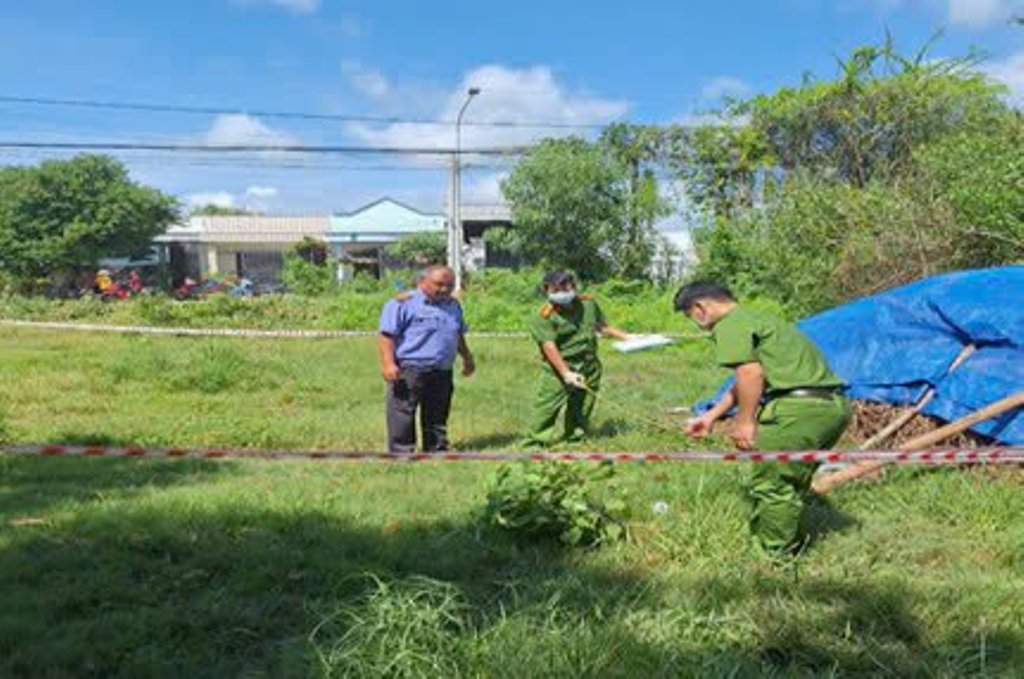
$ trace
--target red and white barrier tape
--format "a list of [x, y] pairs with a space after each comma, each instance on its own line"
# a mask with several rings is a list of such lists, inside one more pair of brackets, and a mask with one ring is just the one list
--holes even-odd
[[30, 321], [7, 319], [0, 319], [2, 325], [40, 329], [156, 335], [215, 337], [289, 338], [304, 338], [308, 339], [376, 336], [377, 333], [366, 331], [299, 330], [276, 330], [212, 328], [168, 327], [59, 322]]
[[938, 465], [949, 464], [1024, 464], [1024, 447], [951, 448], [909, 452], [899, 451], [855, 451], [729, 452], [695, 451], [663, 452], [504, 452], [473, 451], [407, 454], [345, 451], [298, 451], [225, 448], [198, 449], [170, 447], [164, 448], [64, 445], [0, 445], [0, 454], [35, 456], [118, 457], [138, 458], [261, 459], [295, 459], [392, 462], [402, 463], [428, 461], [440, 462], [476, 461], [670, 462], [831, 463], [851, 463], [870, 460], [896, 464]]
[[[375, 337], [379, 334], [375, 331], [349, 330], [275, 330], [228, 328], [200, 328], [121, 325], [69, 322], [31, 321], [10, 319], [0, 319], [0, 325], [41, 329], [156, 335], [212, 337], [283, 338], [318, 339], [364, 337]], [[528, 338], [529, 332], [472, 332], [472, 337], [491, 338]], [[700, 339], [706, 336], [699, 334], [684, 334], [660, 333], [665, 336], [677, 339]]]

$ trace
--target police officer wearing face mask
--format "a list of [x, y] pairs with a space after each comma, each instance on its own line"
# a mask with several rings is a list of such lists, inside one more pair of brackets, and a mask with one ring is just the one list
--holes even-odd
[[[602, 367], [597, 355], [597, 335], [626, 340], [628, 334], [608, 324], [597, 302], [587, 294], [577, 294], [575, 277], [566, 271], [552, 271], [545, 275], [542, 286], [548, 301], [530, 323], [531, 338], [538, 344], [542, 360], [540, 383], [531, 419], [531, 430], [525, 444], [543, 446], [550, 445], [560, 440], [580, 441], [587, 432], [602, 374]], [[565, 407], [564, 429], [561, 435], [556, 431], [558, 416]]]

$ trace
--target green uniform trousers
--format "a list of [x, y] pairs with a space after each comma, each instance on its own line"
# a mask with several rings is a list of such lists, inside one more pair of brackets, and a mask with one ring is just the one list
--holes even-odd
[[[771, 552], [796, 552], [803, 544], [805, 539], [801, 526], [805, 511], [806, 496], [810, 491], [812, 477], [818, 465], [814, 463], [755, 463], [746, 495], [751, 504], [750, 531], [762, 547]], [[803, 397], [781, 397], [767, 402], [760, 412], [756, 448], [762, 451], [803, 450], [821, 450], [831, 448], [843, 434], [851, 414], [850, 403], [839, 395], [829, 398]]]
[[[559, 375], [546, 363], [542, 367], [536, 396], [530, 421], [530, 432], [525, 442], [526, 445], [539, 446], [552, 445], [560, 440], [577, 441], [583, 439], [589, 428], [590, 418], [596, 403], [596, 393], [600, 387], [602, 368], [600, 361], [595, 358], [583, 361], [565, 361], [570, 369], [583, 375], [589, 388], [585, 390], [565, 385]], [[563, 433], [560, 437], [557, 432], [557, 419], [564, 406], [565, 412]]]

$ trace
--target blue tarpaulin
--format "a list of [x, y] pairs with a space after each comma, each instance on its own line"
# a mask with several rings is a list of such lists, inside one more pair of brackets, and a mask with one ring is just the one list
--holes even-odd
[[[929, 386], [934, 386], [937, 394], [922, 412], [949, 421], [963, 417], [985, 406], [1024, 389], [1024, 265], [950, 273], [929, 278], [823, 312], [797, 323], [800, 329], [821, 349], [833, 370], [847, 385], [847, 394], [853, 398], [899, 405], [913, 404]], [[1024, 413], [1019, 409], [976, 425], [971, 430], [1010, 445], [1024, 444]], [[949, 368], [963, 349], [972, 343], [977, 350], [950, 374]], [[710, 402], [703, 402], [696, 409], [705, 411]]]

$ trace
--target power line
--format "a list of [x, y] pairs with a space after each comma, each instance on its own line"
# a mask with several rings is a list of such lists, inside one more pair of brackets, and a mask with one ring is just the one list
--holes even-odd
[[[221, 162], [194, 160], [182, 160], [151, 157], [147, 158], [132, 158], [130, 162], [134, 166], [190, 168], [227, 169], [247, 169], [255, 171], [274, 170], [293, 170], [315, 172], [368, 173], [378, 172], [397, 173], [442, 174], [448, 172], [448, 168], [393, 165], [370, 165], [366, 166], [354, 165], [318, 164], [289, 163], [249, 164], [241, 162]], [[500, 171], [509, 169], [502, 166], [472, 166], [474, 170]], [[37, 160], [32, 157], [14, 157], [0, 154], [0, 159]]]
[[[44, 142], [0, 140], [0, 149], [37, 149], [135, 151], [226, 153], [272, 153], [319, 154], [430, 155], [452, 155], [456, 153], [455, 149], [420, 147], [323, 146], [293, 145], [248, 145], [244, 144], [222, 145], [182, 144], [164, 144], [129, 142]], [[517, 147], [462, 149], [457, 153], [465, 155], [504, 156], [521, 154], [528, 151], [530, 147]]]
[[[159, 151], [139, 150], [115, 150], [111, 155], [128, 159], [133, 162], [144, 161], [187, 164], [193, 162], [226, 166], [243, 165], [257, 165], [278, 166], [282, 164], [301, 164], [320, 167], [340, 167], [357, 169], [367, 167], [377, 167], [385, 169], [437, 169], [450, 170], [450, 164], [446, 158], [422, 158], [418, 160], [397, 159], [389, 161], [382, 157], [376, 160], [372, 154], [347, 156], [326, 154], [311, 154], [263, 153], [260, 146], [261, 152], [219, 154], [216, 150], [186, 151], [167, 153]], [[7, 148], [0, 141], [0, 157], [29, 159], [48, 157], [57, 158], [75, 154], [75, 150], [62, 148]], [[463, 169], [480, 169], [504, 167], [514, 164], [517, 156], [513, 155], [501, 156], [494, 155], [462, 161]]]
[[[31, 105], [172, 113], [208, 115], [229, 115], [244, 114], [264, 118], [315, 120], [341, 122], [357, 122], [387, 124], [411, 124], [445, 126], [455, 125], [455, 120], [430, 119], [334, 114], [322, 114], [309, 112], [275, 111], [239, 108], [186, 106], [169, 104], [33, 97], [0, 96], [0, 103], [27, 104]], [[501, 127], [510, 128], [595, 130], [603, 128], [606, 124], [590, 124], [530, 121], [466, 121], [461, 124], [465, 127]]]

